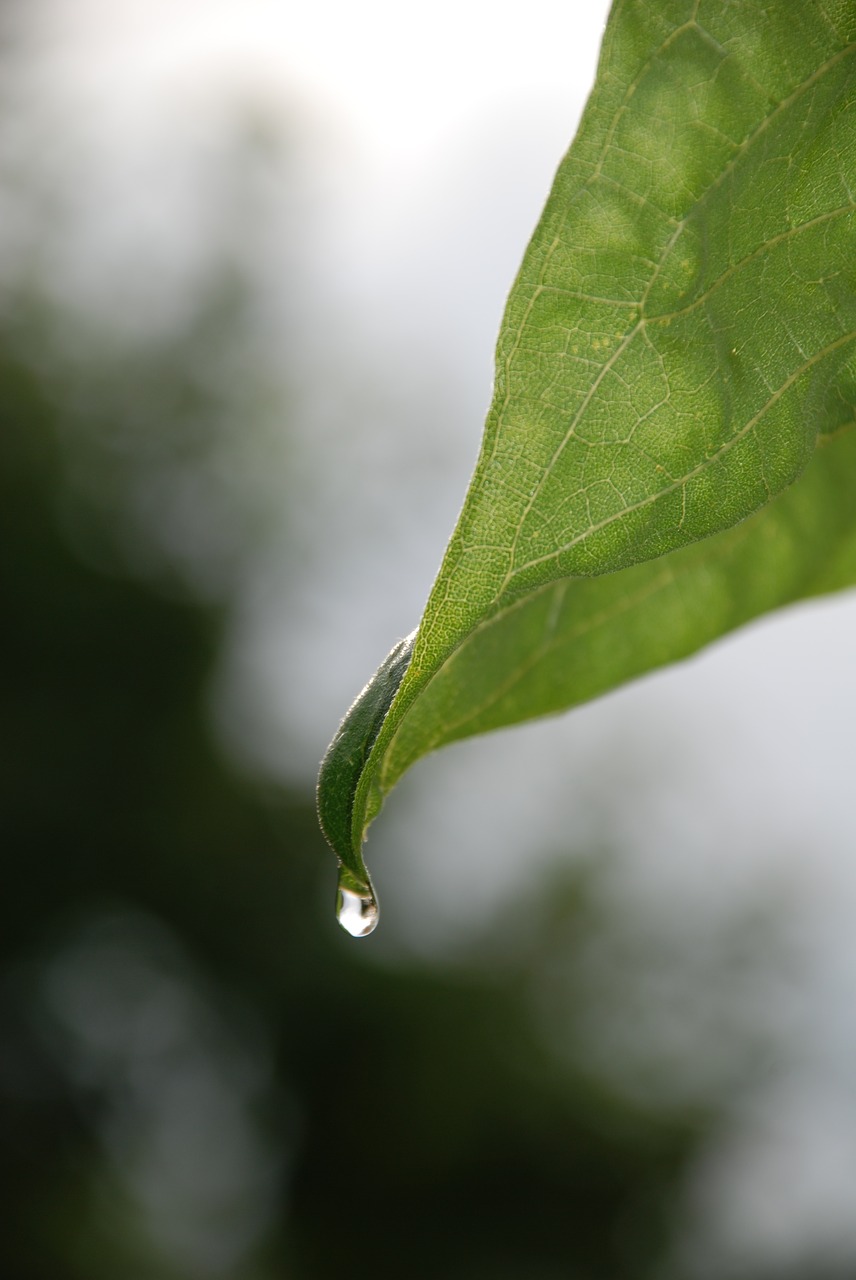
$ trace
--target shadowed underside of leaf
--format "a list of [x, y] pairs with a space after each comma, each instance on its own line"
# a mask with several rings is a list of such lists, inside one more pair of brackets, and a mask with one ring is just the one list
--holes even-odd
[[475, 476], [412, 647], [384, 667], [348, 716], [321, 769], [319, 805], [325, 831], [345, 868], [367, 884], [361, 849], [364, 831], [392, 784], [418, 757], [452, 740], [572, 706], [662, 664], [685, 656], [755, 615], [793, 600], [849, 584], [856, 576], [856, 446], [847, 432], [856, 416], [856, 10], [851, 3], [617, 0], [607, 26], [596, 85], [512, 289], [498, 342], [495, 391]]

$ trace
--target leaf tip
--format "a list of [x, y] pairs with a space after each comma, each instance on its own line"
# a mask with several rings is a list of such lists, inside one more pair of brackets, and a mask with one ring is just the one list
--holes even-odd
[[348, 892], [369, 894], [376, 905], [369, 878], [361, 856], [362, 823], [355, 829], [355, 806], [359, 785], [368, 759], [410, 662], [416, 630], [395, 645], [346, 713], [321, 763], [317, 788], [317, 811], [322, 832], [339, 859], [343, 870], [359, 881], [359, 885], [347, 884]]

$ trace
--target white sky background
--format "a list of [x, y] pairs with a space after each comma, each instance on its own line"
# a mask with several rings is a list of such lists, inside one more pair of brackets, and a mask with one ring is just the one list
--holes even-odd
[[[591, 82], [606, 5], [534, 0], [521, 3], [441, 2], [425, 8], [378, 0], [290, 3], [195, 0], [52, 0], [41, 19], [46, 97], [86, 117], [107, 190], [128, 201], [89, 223], [90, 252], [65, 261], [66, 288], [99, 295], [93, 255], [118, 262], [138, 240], [163, 238], [162, 254], [180, 279], [195, 249], [174, 230], [181, 217], [140, 178], [171, 161], [169, 137], [178, 119], [205, 144], [234, 101], [257, 99], [288, 122], [307, 176], [312, 229], [302, 266], [313, 287], [295, 342], [311, 381], [298, 458], [303, 490], [293, 515], [306, 546], [310, 577], [285, 588], [274, 547], [249, 584], [219, 716], [248, 724], [240, 750], [282, 776], [307, 780], [343, 710], [395, 639], [415, 625], [468, 480], [490, 391], [492, 350], [505, 296]], [[373, 828], [369, 856], [385, 906], [378, 951], [456, 944], [498, 909], [513, 923], [515, 896], [526, 890], [538, 854], [613, 844], [622, 850], [613, 898], [661, 929], [722, 915], [763, 887], [793, 911], [803, 956], [788, 1017], [793, 1036], [812, 1043], [811, 1063], [795, 1067], [786, 1109], [754, 1114], [756, 1141], [728, 1152], [700, 1183], [700, 1203], [713, 1196], [734, 1250], [789, 1250], [802, 1231], [830, 1230], [845, 1254], [856, 1246], [844, 1228], [853, 1207], [842, 1202], [840, 1170], [856, 1163], [856, 1102], [843, 1065], [854, 1061], [853, 991], [856, 980], [856, 805], [853, 798], [853, 723], [856, 716], [856, 601], [852, 595], [768, 619], [690, 662], [565, 717], [457, 747], [419, 765]], [[783, 1223], [764, 1200], [778, 1154], [816, 1146], [793, 1188], [794, 1205]], [[821, 1124], [809, 1124], [819, 1092], [826, 1098]], [[756, 1192], [757, 1212], [746, 1217], [747, 1178]], [[344, 367], [348, 394], [335, 390]], [[787, 1125], [793, 1115], [811, 1136]]]

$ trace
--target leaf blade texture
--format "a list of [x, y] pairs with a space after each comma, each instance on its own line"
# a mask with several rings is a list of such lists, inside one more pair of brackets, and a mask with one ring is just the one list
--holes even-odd
[[607, 25], [596, 84], [511, 290], [497, 345], [495, 389], [475, 474], [406, 663], [378, 673], [384, 707], [344, 788], [329, 755], [318, 792], [324, 829], [344, 866], [367, 881], [361, 850], [366, 827], [401, 774], [423, 754], [457, 738], [565, 709], [696, 650], [761, 612], [856, 581], [856, 449], [848, 432], [856, 416], [856, 23], [852, 4], [781, 0], [762, 6], [721, 0], [617, 0]]

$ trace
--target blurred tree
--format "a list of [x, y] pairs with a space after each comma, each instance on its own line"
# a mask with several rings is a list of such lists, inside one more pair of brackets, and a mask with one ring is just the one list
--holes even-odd
[[[533, 1028], [524, 995], [501, 975], [490, 981], [463, 966], [384, 968], [338, 932], [326, 899], [332, 888], [310, 796], [275, 792], [229, 772], [210, 736], [204, 696], [224, 619], [224, 605], [201, 604], [176, 588], [119, 573], [120, 556], [104, 546], [106, 569], [80, 559], [60, 532], [68, 513], [69, 440], [57, 446], [58, 389], [10, 358], [0, 365], [0, 553], [3, 563], [1, 800], [8, 885], [2, 903], [1, 1177], [6, 1226], [0, 1240], [0, 1271], [11, 1280], [93, 1280], [121, 1275], [321, 1278], [352, 1274], [433, 1277], [642, 1277], [657, 1275], [673, 1241], [682, 1181], [705, 1133], [696, 1116], [649, 1116], [553, 1060]], [[123, 1021], [165, 974], [192, 1007], [209, 1005], [230, 1046], [243, 1042], [247, 1017], [272, 1050], [276, 1070], [257, 1087], [247, 1123], [260, 1138], [254, 1160], [272, 1159], [280, 1189], [243, 1241], [218, 1259], [170, 1246], [136, 1205], [133, 1155], [110, 1137], [137, 1106], [138, 1145], [180, 1067], [155, 1057], [164, 1016], [122, 1031]], [[185, 960], [140, 961], [140, 937], [120, 920], [153, 921]], [[80, 950], [99, 920], [121, 921], [103, 960], [81, 970]], [[212, 1048], [189, 1014], [184, 1036], [198, 1037], [202, 1062], [221, 1053], [226, 1081], [231, 1050]], [[226, 1130], [213, 1140], [226, 1167], [240, 1157]], [[122, 490], [98, 495], [121, 527]], [[160, 386], [181, 376], [180, 358], [160, 372]], [[138, 1078], [154, 1061], [162, 1063], [144, 1090]], [[183, 1147], [160, 1175], [190, 1157]], [[183, 423], [172, 419], [179, 454]]]

